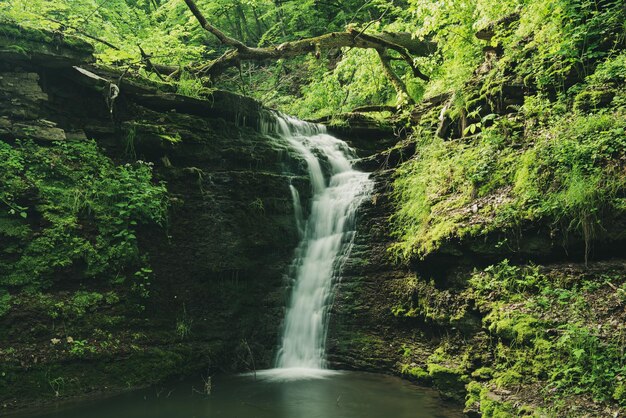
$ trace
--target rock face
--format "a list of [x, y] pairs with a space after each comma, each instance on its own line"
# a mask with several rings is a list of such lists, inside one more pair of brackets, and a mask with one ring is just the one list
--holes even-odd
[[[0, 405], [15, 407], [29, 402], [153, 384], [175, 375], [270, 367], [284, 308], [284, 279], [298, 241], [289, 185], [292, 181], [307, 190], [306, 166], [284, 143], [258, 132], [265, 110], [256, 101], [217, 90], [208, 100], [177, 95], [172, 86], [150, 83], [90, 65], [90, 47], [78, 41], [11, 27], [0, 33], [0, 145], [17, 146], [21, 140], [33, 141], [41, 150], [95, 138], [100, 153], [119, 166], [140, 160], [153, 164], [154, 180], [166, 183], [169, 211], [167, 225], [136, 227], [141, 259], [151, 268], [135, 273], [149, 282], [149, 297], [137, 298], [128, 284], [83, 275], [79, 265], [60, 270], [38, 291], [0, 282]], [[569, 237], [569, 254], [546, 226], [538, 222], [514, 232], [515, 246], [503, 245], [506, 231], [446, 240], [425, 258], [395, 264], [388, 250], [393, 241], [388, 221], [394, 212], [391, 189], [396, 168], [418, 151], [415, 142], [401, 143], [384, 152], [396, 139], [390, 132], [357, 117], [347, 126], [333, 128], [358, 150], [360, 168], [374, 173], [375, 191], [359, 212], [356, 238], [336, 291], [327, 344], [331, 367], [395, 373], [437, 388], [445, 398], [466, 403], [468, 415], [479, 416], [479, 410], [522, 416], [543, 401], [537, 397], [553, 369], [567, 359], [585, 359], [567, 352], [558, 337], [566, 332], [597, 347], [610, 346], [615, 335], [624, 335], [625, 281], [623, 216], [614, 221], [614, 233], [594, 247], [604, 260], [584, 265], [585, 243], [580, 237]], [[510, 190], [503, 188], [500, 192], [475, 199], [461, 211], [469, 220], [481, 217], [484, 207], [501, 205]], [[439, 114], [451, 97], [443, 95], [422, 103], [411, 116], [414, 123]], [[448, 139], [462, 134], [467, 121], [442, 118], [435, 134]], [[591, 416], [619, 416], [614, 404], [591, 406], [591, 399], [582, 399]], [[523, 92], [508, 85], [499, 106], [523, 103]], [[0, 215], [0, 240], [18, 232]], [[620, 379], [612, 397], [626, 403], [626, 385]], [[23, 210], [38, 235], [47, 223]], [[16, 255], [1, 243], [0, 264]], [[89, 239], [97, 235], [91, 223], [80, 225]], [[21, 207], [0, 207], [19, 220]], [[573, 323], [581, 323], [594, 333], [583, 334]], [[586, 107], [591, 99], [580, 96], [578, 106]], [[620, 363], [608, 354], [604, 366]], [[385, 137], [375, 143], [371, 132]], [[582, 361], [570, 369], [587, 367]]]
[[[390, 192], [395, 168], [381, 165], [375, 173], [376, 189], [370, 201], [361, 208], [354, 246], [336, 290], [328, 341], [329, 361], [333, 368], [363, 370], [398, 374], [421, 384], [435, 387], [445, 399], [465, 404], [468, 416], [481, 416], [486, 406], [516, 417], [524, 411], [551, 411], [538, 388], [545, 383], [546, 376], [557, 367], [572, 361], [564, 353], [562, 333], [585, 334], [583, 326], [594, 330], [594, 338], [609, 348], [597, 357], [611, 359], [615, 335], [621, 335], [626, 303], [621, 296], [626, 276], [626, 262], [609, 248], [586, 266], [580, 253], [566, 254], [545, 230], [532, 228], [521, 233], [519, 246], [507, 249], [498, 248], [492, 238], [470, 239], [444, 246], [424, 260], [414, 260], [409, 264], [394, 263], [388, 250], [395, 240], [389, 233], [389, 218], [395, 212]], [[622, 409], [615, 403], [597, 403], [585, 397], [567, 397], [559, 416], [578, 416], [582, 407], [586, 416], [617, 416]], [[537, 281], [525, 288], [514, 288], [509, 299], [481, 282], [485, 277], [494, 280], [490, 286], [506, 286], [506, 280], [532, 280]], [[385, 158], [375, 156], [364, 164], [374, 168]], [[510, 362], [504, 367], [499, 356]], [[509, 264], [509, 260], [517, 260], [517, 265]], [[524, 359], [516, 363], [514, 355]]]
[[[483, 136], [469, 138], [463, 134], [469, 123], [464, 116], [446, 114], [451, 95], [436, 96], [417, 105], [410, 118], [418, 126], [413, 143], [402, 143], [359, 162], [376, 177], [376, 191], [362, 209], [354, 246], [337, 287], [329, 334], [329, 361], [334, 367], [396, 373], [423, 384], [435, 386], [446, 399], [465, 403], [468, 416], [621, 416], [626, 406], [626, 386], [623, 382], [623, 347], [626, 277], [623, 194], [624, 128], [624, 82], [616, 83], [614, 88], [587, 86], [579, 79], [582, 92], [573, 97], [573, 112], [563, 117], [561, 133], [550, 137], [550, 145], [560, 141], [600, 144], [601, 128], [584, 138], [566, 129], [575, 117], [582, 126], [590, 126], [598, 115], [611, 115], [606, 121], [620, 121], [610, 145], [622, 150], [608, 156], [597, 171], [615, 164], [620, 170], [606, 175], [607, 183], [616, 185], [616, 193], [593, 189], [607, 204], [589, 202], [598, 234], [573, 227], [577, 222], [551, 217], [549, 211], [527, 218], [528, 205], [506, 206], [516, 198], [509, 180], [481, 194], [471, 185], [461, 182], [448, 187], [462, 161], [448, 151], [461, 143], [466, 150], [477, 150]], [[485, 64], [478, 69], [465, 91], [485, 111], [521, 127], [518, 133], [524, 145], [506, 143], [506, 147], [528, 151], [543, 134], [531, 118], [519, 111], [520, 107], [537, 93], [520, 88], [521, 82], [513, 78], [501, 81], [496, 99], [480, 88], [500, 52], [485, 49]], [[399, 218], [402, 208], [426, 202], [430, 203], [422, 213], [421, 206], [410, 215], [421, 219], [420, 228], [404, 236], [400, 219], [410, 226], [410, 216]], [[439, 228], [443, 232], [432, 246], [419, 248], [410, 239], [418, 241]], [[446, 151], [429, 157], [426, 139], [433, 139]], [[501, 207], [511, 208], [506, 221], [497, 223], [493, 215]], [[547, 202], [562, 186], [542, 191], [538, 201]], [[467, 192], [463, 205], [437, 205]], [[550, 178], [560, 176], [556, 163], [541, 168]], [[412, 247], [405, 253], [392, 252], [404, 238]], [[437, 166], [445, 167], [441, 183], [435, 182]], [[406, 171], [424, 161], [422, 169], [409, 176]], [[507, 169], [493, 169], [487, 178], [494, 179]], [[498, 151], [491, 160], [511, 164]], [[489, 39], [492, 28], [478, 34], [481, 39]], [[410, 200], [403, 196], [413, 190], [421, 191]], [[394, 222], [399, 237], [392, 237], [389, 230]], [[460, 229], [452, 231], [455, 216]], [[399, 198], [393, 202], [393, 185]], [[460, 176], [467, 181], [469, 169]]]
[[400, 349], [393, 335], [394, 331], [389, 325], [389, 321], [393, 319], [390, 308], [393, 304], [392, 284], [404, 278], [407, 272], [392, 263], [387, 251], [391, 238], [388, 233], [387, 220], [392, 210], [388, 194], [388, 188], [391, 171], [379, 171], [374, 176], [376, 187], [370, 201], [364, 203], [360, 210], [357, 231], [351, 254], [345, 265], [341, 281], [337, 287], [329, 334], [328, 350], [330, 363], [335, 367], [343, 369], [362, 369], [383, 372], [388, 372], [394, 370], [396, 354]]
[[169, 197], [169, 217], [165, 228], [142, 227], [137, 232], [141, 255], [151, 268], [150, 296], [136, 304], [122, 289], [110, 302], [93, 305], [78, 318], [66, 321], [64, 330], [34, 300], [55, 300], [58, 306], [68, 306], [78, 292], [96, 291], [108, 295], [114, 284], [96, 279], [58, 277], [41, 293], [29, 296], [18, 288], [7, 288], [12, 302], [0, 320], [0, 360], [3, 365], [0, 386], [0, 405], [20, 406], [34, 399], [52, 399], [95, 391], [120, 389], [154, 383], [168, 376], [194, 372], [213, 373], [223, 370], [246, 370], [270, 366], [284, 307], [284, 277], [298, 241], [289, 186], [290, 181], [306, 186], [305, 164], [290, 154], [287, 145], [263, 135], [256, 128], [263, 112], [257, 101], [218, 91], [209, 101], [175, 95], [169, 86], [147, 86], [127, 78], [122, 81], [114, 101], [110, 80], [120, 76], [102, 69], [89, 68], [89, 73], [76, 71], [73, 65], [84, 65], [91, 60], [91, 47], [73, 39], [56, 39], [53, 35], [11, 27], [0, 32], [0, 140], [10, 144], [21, 139], [33, 140], [40, 148], [67, 141], [97, 140], [102, 152], [118, 164], [140, 160], [153, 163], [155, 179], [166, 183]]

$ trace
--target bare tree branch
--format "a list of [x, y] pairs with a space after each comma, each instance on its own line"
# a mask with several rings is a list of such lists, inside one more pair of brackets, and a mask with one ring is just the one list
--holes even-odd
[[241, 42], [235, 39], [228, 36], [218, 29], [210, 24], [203, 15], [198, 8], [193, 0], [184, 0], [190, 10], [199, 22], [201, 27], [211, 33], [220, 40], [220, 42], [226, 45], [235, 47], [240, 50], [244, 50], [248, 48]]
[[398, 96], [399, 101], [402, 102], [406, 101], [407, 103], [412, 104], [414, 103], [413, 99], [410, 96], [407, 89], [405, 84], [400, 78], [393, 70], [390, 63], [390, 58], [385, 50], [377, 49], [377, 52], [381, 62], [385, 74], [391, 83], [394, 87]]
[[[428, 77], [421, 72], [415, 63], [413, 56], [425, 56], [435, 51], [436, 43], [415, 39], [408, 33], [397, 33], [383, 32], [375, 35], [364, 33], [366, 28], [361, 31], [351, 28], [344, 32], [332, 32], [320, 36], [284, 43], [274, 46], [260, 48], [256, 47], [249, 47], [240, 41], [227, 35], [208, 22], [193, 0], [184, 0], [186, 4], [202, 28], [212, 34], [223, 44], [232, 48], [216, 59], [197, 67], [190, 69], [198, 75], [216, 77], [229, 68], [240, 66], [242, 61], [254, 61], [275, 60], [294, 57], [312, 53], [319, 58], [322, 50], [345, 47], [371, 49], [376, 50], [380, 59], [385, 74], [395, 89], [400, 100], [404, 102], [413, 103], [408, 93], [405, 83], [393, 70], [390, 61], [400, 59], [406, 62], [412, 70], [414, 76], [423, 80], [430, 81]], [[401, 58], [396, 58], [389, 55], [388, 51], [395, 51]]]

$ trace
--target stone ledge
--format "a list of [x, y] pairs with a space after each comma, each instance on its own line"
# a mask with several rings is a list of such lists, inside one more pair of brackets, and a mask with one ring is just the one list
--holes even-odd
[[57, 68], [80, 63], [92, 62], [96, 59], [93, 56], [93, 46], [87, 42], [77, 37], [65, 35], [61, 32], [55, 32], [28, 28], [9, 21], [0, 21], [0, 61], [10, 63], [17, 63], [34, 64], [48, 68]]

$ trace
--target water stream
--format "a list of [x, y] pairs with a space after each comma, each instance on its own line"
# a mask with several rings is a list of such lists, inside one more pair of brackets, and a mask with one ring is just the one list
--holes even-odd
[[309, 123], [281, 115], [276, 118], [277, 132], [305, 160], [312, 189], [312, 196], [308, 219], [302, 220], [303, 213], [298, 191], [291, 185], [297, 223], [302, 224], [302, 237], [294, 262], [291, 294], [284, 321], [281, 345], [277, 357], [275, 374], [294, 376], [314, 374], [325, 368], [325, 346], [328, 324], [328, 317], [333, 295], [333, 287], [337, 280], [342, 263], [349, 253], [355, 231], [355, 215], [359, 206], [372, 190], [372, 182], [367, 174], [356, 170], [352, 167], [353, 153], [346, 143], [327, 133], [324, 126]]

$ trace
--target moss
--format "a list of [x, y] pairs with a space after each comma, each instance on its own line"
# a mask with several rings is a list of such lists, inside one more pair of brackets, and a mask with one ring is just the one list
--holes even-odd
[[0, 55], [5, 54], [16, 60], [26, 59], [46, 65], [55, 66], [61, 62], [74, 63], [86, 63], [94, 61], [93, 53], [94, 49], [91, 44], [79, 38], [72, 36], [67, 36], [52, 32], [25, 27], [12, 22], [0, 19]]
[[511, 403], [502, 403], [486, 396], [481, 398], [481, 405], [480, 410], [483, 418], [514, 418], [519, 417], [516, 410]]
[[469, 380], [468, 378], [461, 369], [449, 367], [440, 364], [430, 363], [427, 366], [428, 373], [432, 380], [434, 386], [439, 390], [443, 397], [460, 402], [465, 398], [466, 391], [465, 386]]
[[483, 388], [482, 384], [476, 381], [471, 380], [466, 386], [465, 411], [466, 413], [473, 412], [478, 412], [480, 409], [481, 392]]
[[9, 39], [15, 40], [20, 39], [34, 41], [44, 43], [51, 43], [53, 39], [52, 33], [38, 29], [26, 27], [6, 19], [0, 19], [0, 37], [11, 38]]
[[626, 406], [626, 384], [623, 382], [619, 382], [616, 386], [612, 396], [614, 400], [618, 402], [621, 406]]
[[5, 51], [14, 53], [28, 57], [28, 49], [27, 51], [24, 47], [17, 45], [12, 45], [5, 48]]
[[12, 305], [12, 296], [6, 291], [2, 289], [1, 291], [0, 289], [0, 318], [6, 314], [11, 309]]
[[15, 45], [22, 47], [25, 45], [35, 46], [37, 44], [59, 47], [65, 47], [86, 53], [92, 54], [94, 49], [91, 44], [75, 36], [67, 35], [60, 36], [55, 34], [50, 31], [28, 27], [5, 19], [0, 19], [0, 45], [3, 44], [2, 38], [8, 39]]
[[[398, 207], [392, 218], [392, 228], [397, 241], [390, 250], [398, 259], [407, 261], [413, 258], [424, 258], [436, 252], [441, 253], [449, 242], [468, 242], [496, 231], [519, 235], [532, 226], [545, 226], [551, 233], [547, 245], [560, 235], [565, 242], [583, 240], [587, 251], [592, 242], [612, 233], [606, 226], [625, 213], [620, 197], [626, 188], [626, 175], [617, 168], [626, 153], [626, 127], [623, 107], [611, 104], [617, 90], [605, 80], [623, 80], [623, 71], [620, 66], [624, 59], [622, 53], [618, 59], [608, 58], [605, 65], [598, 67], [597, 81], [590, 75], [588, 84], [580, 84], [556, 101], [551, 101], [546, 93], [524, 97], [524, 104], [515, 118], [494, 116], [494, 122], [473, 137], [447, 141], [437, 137], [433, 129], [416, 128], [413, 139], [417, 142], [417, 154], [397, 168], [394, 184], [394, 198]], [[546, 242], [538, 241], [540, 252], [545, 252]], [[534, 255], [537, 249], [529, 247], [522, 250]], [[482, 111], [466, 108], [465, 114]], [[520, 121], [525, 125], [522, 131]]]
[[484, 418], [510, 418], [538, 416], [543, 416], [538, 414], [535, 408], [507, 401], [503, 401], [501, 397], [490, 391], [489, 388], [476, 381], [470, 381], [467, 386], [467, 395], [465, 403], [465, 413], [478, 413]]
[[480, 368], [475, 370], [471, 373], [471, 377], [477, 379], [483, 380], [487, 380], [491, 379], [494, 373], [494, 370], [490, 367], [482, 367]]
[[502, 388], [513, 387], [523, 382], [524, 376], [518, 371], [514, 369], [509, 369], [511, 370], [506, 370], [497, 374], [494, 381], [497, 387]]
[[583, 90], [574, 97], [573, 106], [573, 110], [577, 112], [587, 112], [599, 109], [610, 104], [615, 94], [615, 92], [603, 90]]
[[484, 318], [488, 325], [488, 330], [499, 337], [511, 341], [515, 341], [518, 343], [529, 343], [536, 337], [541, 328], [538, 320], [531, 315], [516, 313], [503, 312], [497, 308]]
[[420, 367], [419, 366], [403, 364], [401, 367], [401, 374], [422, 383], [431, 383], [430, 375], [427, 371]]

